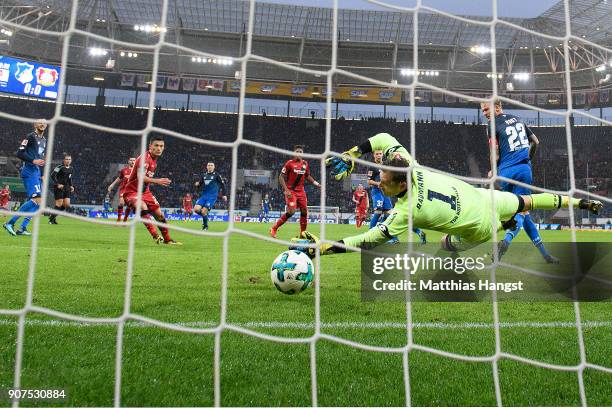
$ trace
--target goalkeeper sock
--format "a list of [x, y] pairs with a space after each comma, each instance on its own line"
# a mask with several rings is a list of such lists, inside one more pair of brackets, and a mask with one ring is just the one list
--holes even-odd
[[370, 229], [374, 228], [377, 224], [381, 216], [381, 214], [379, 213], [374, 213], [371, 219], [369, 226]]
[[117, 222], [120, 222], [123, 214], [123, 206], [121, 205], [118, 206], [118, 211], [117, 211], [118, 213]]
[[572, 198], [567, 196], [549, 193], [541, 193], [539, 194], [533, 194], [530, 196], [532, 201], [531, 209], [536, 209], [549, 210], [562, 208], [577, 207], [581, 199]]
[[144, 220], [143, 222], [145, 226], [153, 238], [157, 238], [158, 234], [156, 229], [154, 225], [147, 221], [151, 220], [151, 215], [149, 214], [143, 214], [142, 217]]
[[307, 211], [306, 213], [305, 211], [300, 213], [300, 232], [306, 231], [308, 222], [307, 215]]
[[514, 229], [506, 231], [506, 234], [504, 239], [508, 244], [517, 236], [521, 229], [523, 225], [525, 219], [525, 215], [518, 213], [520, 214], [516, 214], [514, 218], [516, 222], [516, 225]]
[[277, 221], [273, 227], [274, 231], [275, 230], [282, 226], [287, 220], [291, 216], [287, 213], [284, 213]]

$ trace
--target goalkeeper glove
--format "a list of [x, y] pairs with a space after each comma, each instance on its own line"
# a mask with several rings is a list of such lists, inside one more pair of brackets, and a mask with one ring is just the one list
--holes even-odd
[[289, 248], [290, 249], [298, 250], [305, 253], [312, 259], [316, 254], [315, 248], [303, 246], [306, 244], [314, 244], [319, 246], [321, 256], [322, 255], [328, 255], [333, 253], [332, 249], [334, 245], [330, 244], [319, 244], [319, 240], [317, 236], [307, 231], [303, 231], [300, 236], [300, 238], [294, 238], [290, 241], [293, 243]]
[[291, 243], [288, 249], [297, 251], [305, 253], [309, 258], [313, 259], [316, 253], [314, 247], [308, 247], [307, 245], [313, 243], [307, 239], [295, 238], [291, 238]]
[[338, 181], [343, 179], [349, 176], [352, 172], [355, 166], [354, 159], [361, 157], [362, 153], [358, 148], [360, 147], [356, 146], [345, 152], [339, 157], [331, 157], [325, 160], [326, 166], [331, 169], [331, 173]]

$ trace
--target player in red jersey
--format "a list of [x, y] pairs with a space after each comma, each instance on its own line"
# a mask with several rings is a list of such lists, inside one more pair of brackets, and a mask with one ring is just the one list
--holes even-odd
[[286, 162], [281, 171], [279, 178], [279, 182], [284, 192], [286, 203], [286, 213], [282, 215], [269, 232], [272, 237], [276, 238], [277, 229], [285, 223], [295, 212], [298, 207], [300, 210], [300, 232], [306, 231], [308, 222], [307, 215], [307, 197], [304, 188], [304, 180], [307, 180], [320, 189], [320, 184], [311, 176], [308, 163], [300, 157], [304, 153], [304, 148], [301, 144], [294, 147], [294, 157]]
[[[152, 137], [149, 143], [148, 150], [145, 154], [144, 158], [140, 155], [135, 161], [133, 170], [130, 175], [124, 189], [124, 193], [123, 197], [126, 203], [135, 211], [137, 208], [137, 200], [139, 176], [143, 177], [143, 184], [144, 184], [140, 206], [141, 216], [146, 219], [150, 219], [152, 214], [155, 219], [162, 224], [167, 222], [161, 210], [160, 205], [149, 189], [149, 184], [156, 184], [166, 187], [171, 184], [171, 180], [167, 178], [154, 178], [158, 158], [162, 155], [165, 147], [164, 141], [158, 137]], [[178, 245], [182, 244], [171, 239], [168, 229], [164, 227], [159, 228], [163, 236], [159, 236], [154, 225], [146, 221], [143, 221], [146, 227], [157, 244], [161, 243]], [[140, 171], [140, 164], [144, 160], [144, 171]]]
[[[120, 222], [122, 217], [125, 203], [123, 196], [125, 192], [125, 188], [126, 184], [134, 166], [136, 159], [132, 157], [128, 161], [128, 166], [123, 168], [119, 171], [118, 175], [108, 188], [108, 194], [110, 194], [116, 184], [119, 183], [119, 196], [118, 215], [117, 222]], [[123, 220], [125, 222], [128, 218], [130, 214], [131, 208], [127, 206]]]
[[356, 190], [353, 195], [352, 201], [356, 204], [356, 228], [360, 228], [362, 224], [365, 220], [367, 216], [367, 211], [369, 207], [369, 199], [367, 191], [364, 189], [363, 184], [359, 184]]
[[190, 220], [193, 210], [193, 201], [192, 196], [189, 192], [183, 197], [182, 204], [184, 215], [184, 221]]
[[9, 205], [10, 197], [11, 199], [10, 192], [10, 188], [8, 184], [5, 184], [3, 188], [3, 189], [0, 190], [0, 210], [10, 210]]

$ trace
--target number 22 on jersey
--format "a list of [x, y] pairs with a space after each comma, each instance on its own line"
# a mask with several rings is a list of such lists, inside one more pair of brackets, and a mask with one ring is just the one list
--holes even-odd
[[519, 149], [525, 148], [529, 148], [529, 142], [525, 128], [523, 124], [519, 122], [512, 126], [507, 126], [505, 130], [508, 137], [509, 150], [513, 152]]

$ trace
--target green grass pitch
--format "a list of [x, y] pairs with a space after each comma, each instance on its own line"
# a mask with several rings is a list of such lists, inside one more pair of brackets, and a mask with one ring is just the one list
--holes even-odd
[[[60, 226], [49, 226], [42, 218], [33, 295], [33, 305], [88, 317], [117, 317], [123, 313], [129, 229], [59, 218]], [[142, 225], [137, 226], [130, 312], [167, 322], [212, 327], [220, 322], [222, 239], [172, 232], [173, 237], [185, 244], [181, 247], [155, 246]], [[113, 405], [116, 325], [85, 325], [30, 312], [25, 330], [21, 388], [33, 389], [66, 388], [69, 398], [63, 401], [29, 401], [23, 405], [107, 406]], [[125, 326], [123, 347], [121, 404], [131, 406], [169, 406], [210, 405], [214, 403], [213, 367], [214, 335], [188, 334], [131, 322]], [[311, 406], [310, 348], [308, 344], [281, 344], [226, 330], [221, 334], [221, 404], [232, 406]], [[295, 297], [277, 292], [269, 280], [269, 264], [284, 247], [240, 234], [232, 234], [229, 240], [229, 260], [226, 322], [268, 334], [287, 337], [311, 337], [315, 313], [313, 288]], [[320, 311], [323, 333], [374, 346], [400, 347], [406, 344], [406, 306], [399, 303], [361, 303], [358, 253], [322, 258]], [[360, 350], [321, 338], [316, 344], [317, 404], [324, 406], [396, 406], [405, 404], [402, 355]], [[577, 365], [580, 358], [573, 303], [516, 303], [500, 302], [501, 351], [552, 364]], [[496, 405], [492, 364], [460, 361], [416, 350], [409, 354], [411, 404], [419, 406]], [[487, 357], [495, 352], [492, 303], [416, 303], [412, 305], [415, 344], [466, 355]], [[504, 359], [499, 361], [499, 378], [503, 404], [518, 406], [580, 406], [578, 375], [574, 372], [551, 370]], [[18, 309], [24, 306], [32, 237], [11, 237], [0, 231], [0, 309]], [[612, 368], [612, 316], [610, 303], [580, 303], [587, 362]], [[0, 390], [13, 385], [18, 318], [0, 315]], [[586, 368], [584, 382], [588, 405], [612, 406], [612, 375]], [[355, 231], [353, 225], [328, 226], [328, 238], [338, 239]], [[599, 232], [576, 232], [580, 241], [610, 241], [612, 234]], [[544, 232], [544, 241], [570, 241], [569, 232]], [[270, 225], [236, 224], [238, 228], [265, 235]], [[281, 228], [279, 238], [288, 239], [299, 229], [296, 223]], [[224, 231], [229, 224], [213, 222], [211, 231]], [[198, 222], [179, 224], [197, 230]], [[437, 241], [440, 235], [432, 232], [428, 239]]]

